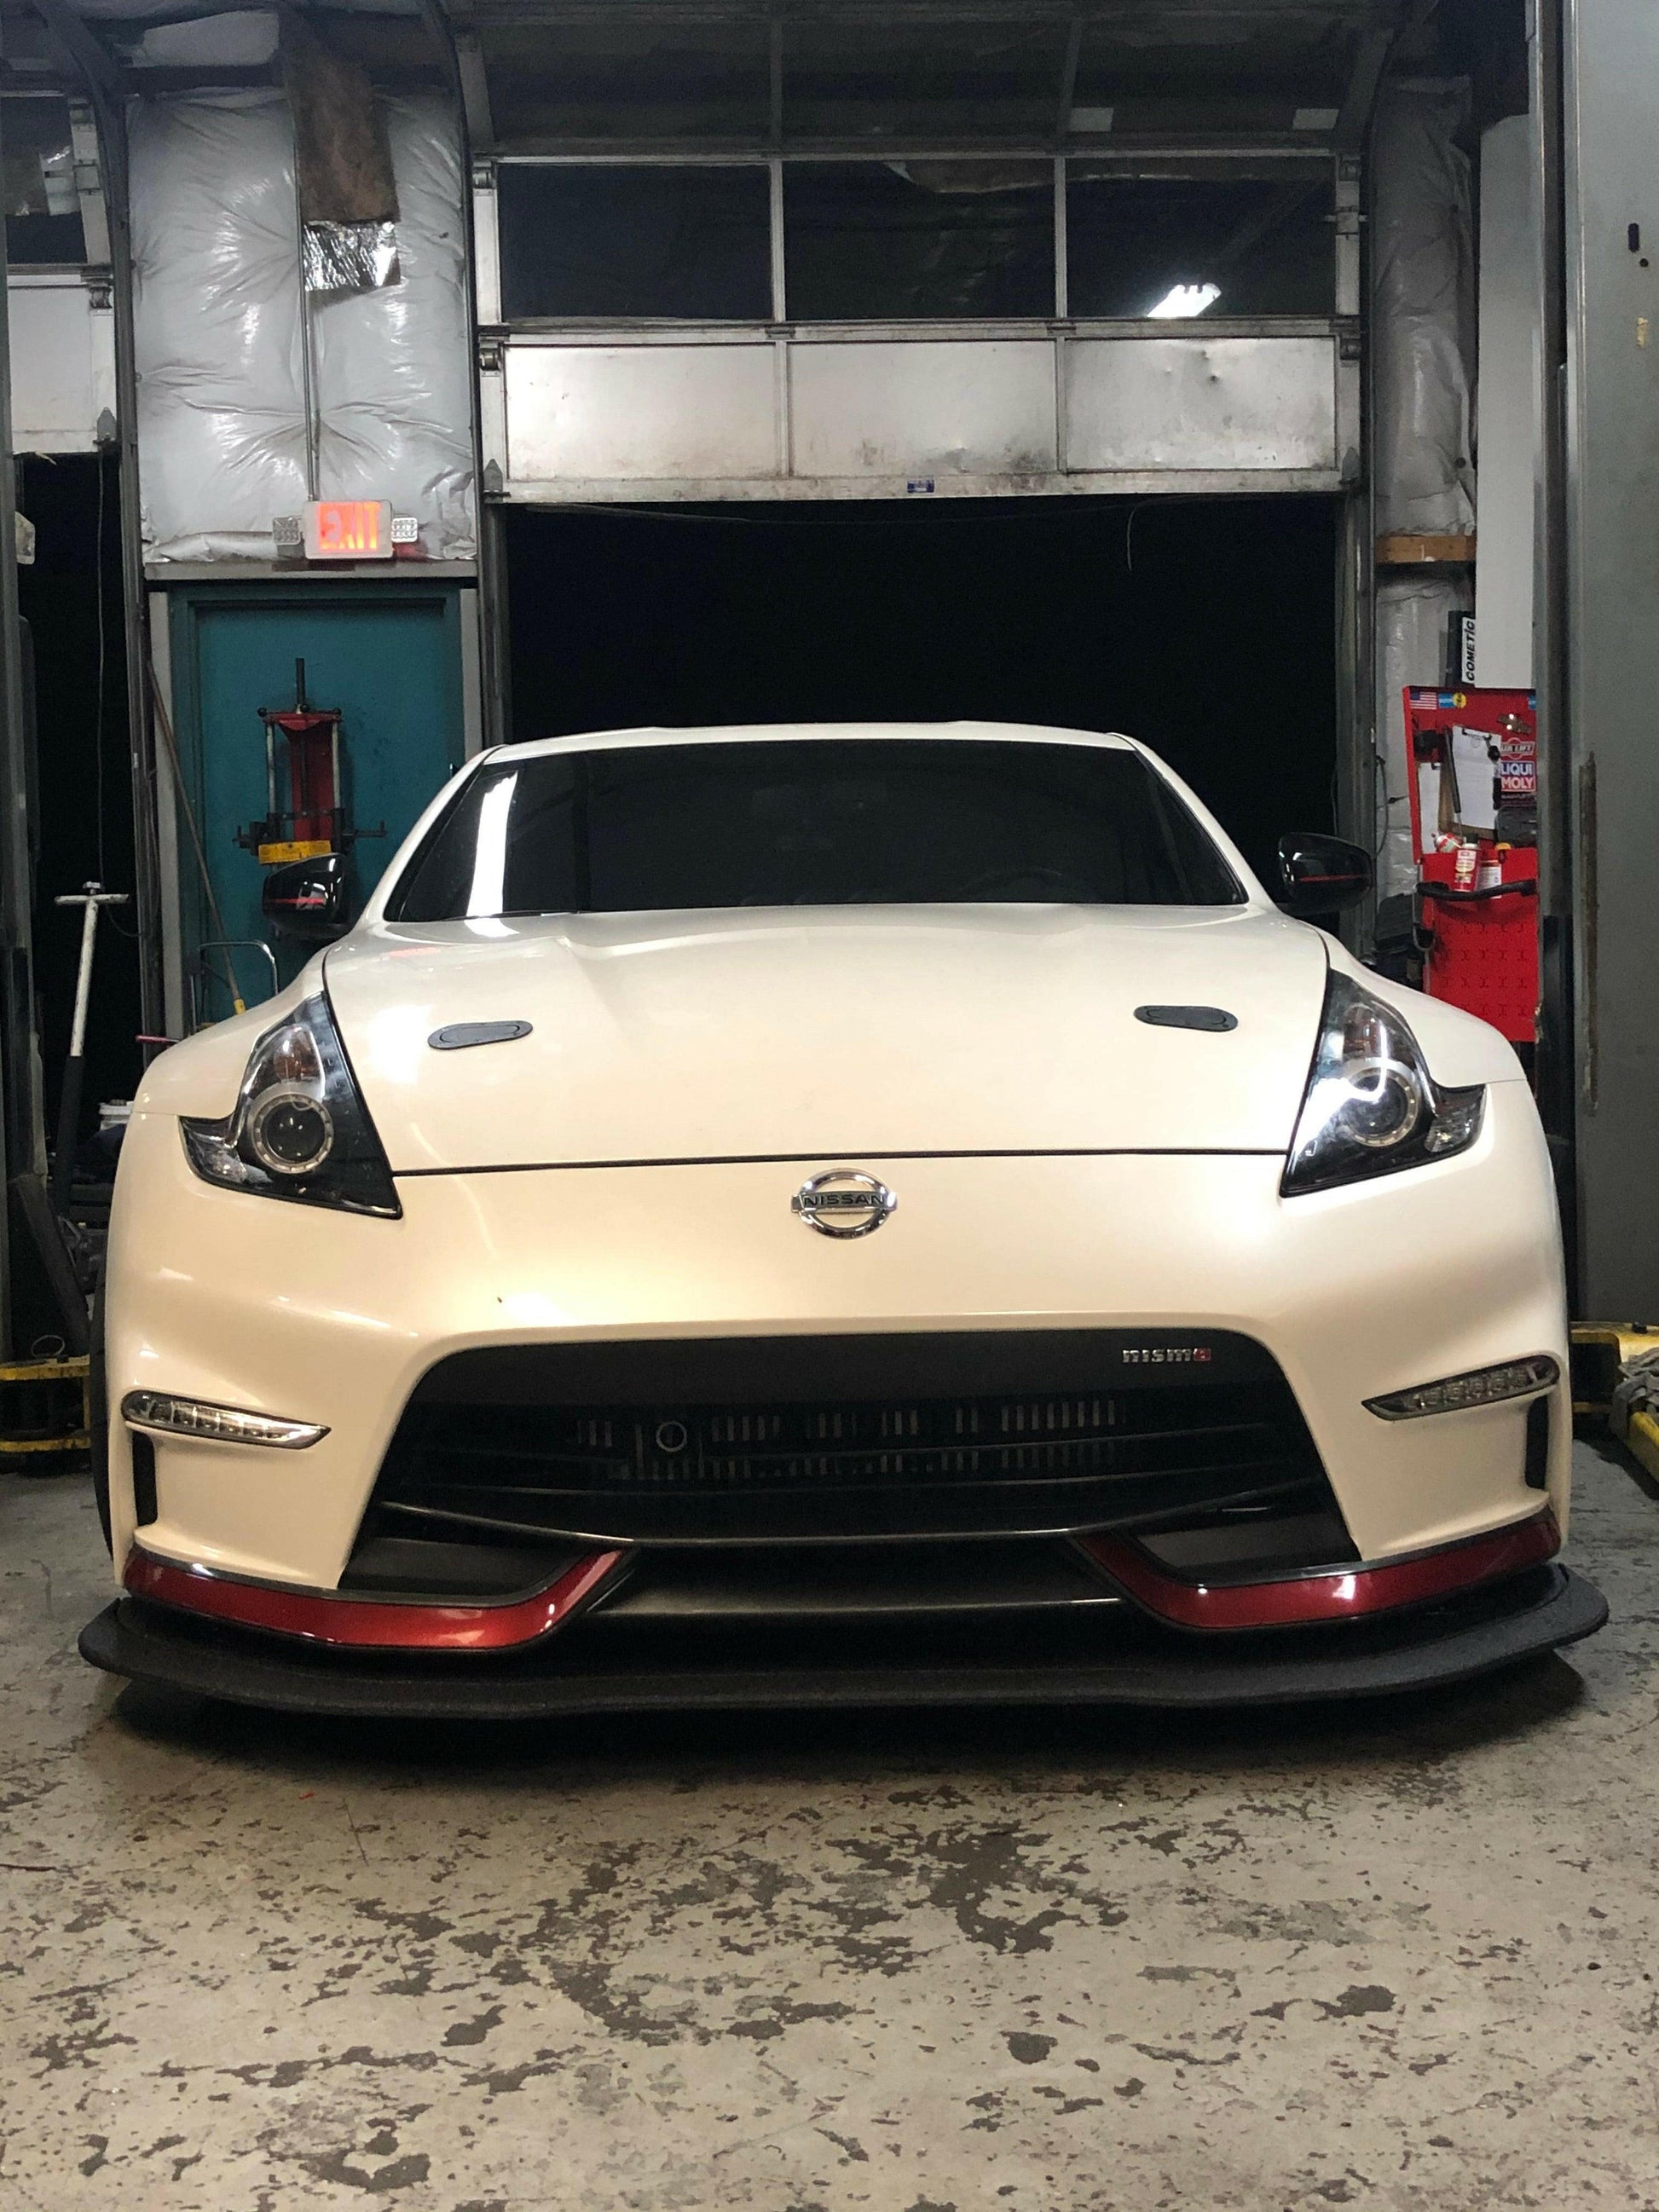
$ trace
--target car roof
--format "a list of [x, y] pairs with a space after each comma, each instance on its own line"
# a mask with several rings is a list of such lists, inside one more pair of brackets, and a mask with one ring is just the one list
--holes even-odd
[[688, 727], [651, 726], [581, 733], [507, 744], [494, 750], [491, 758], [507, 763], [571, 750], [623, 749], [665, 744], [774, 741], [848, 740], [928, 740], [1028, 742], [1057, 742], [1113, 750], [1141, 750], [1133, 741], [1121, 734], [964, 719], [955, 722], [869, 722], [749, 724]]

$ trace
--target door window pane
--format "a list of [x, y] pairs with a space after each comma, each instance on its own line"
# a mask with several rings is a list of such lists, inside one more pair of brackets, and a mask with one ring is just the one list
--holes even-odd
[[1085, 163], [1069, 164], [1067, 187], [1068, 308], [1072, 315], [1111, 317], [1328, 314], [1334, 309], [1333, 192], [1328, 173], [1240, 179], [1149, 179], [1088, 174]]
[[765, 320], [770, 313], [769, 184], [763, 166], [546, 166], [508, 162], [497, 170], [503, 311], [507, 319], [635, 317], [720, 320]]
[[991, 161], [792, 163], [785, 169], [785, 251], [787, 310], [793, 320], [954, 319], [1046, 317], [1054, 313], [1053, 168], [1042, 161]]

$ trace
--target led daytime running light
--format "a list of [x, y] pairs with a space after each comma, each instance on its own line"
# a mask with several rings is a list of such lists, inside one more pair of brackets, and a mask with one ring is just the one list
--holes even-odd
[[153, 1391], [139, 1390], [128, 1393], [121, 1403], [121, 1417], [131, 1426], [207, 1440], [289, 1449], [304, 1449], [317, 1443], [329, 1432], [326, 1427]]
[[1535, 1355], [1412, 1387], [1406, 1390], [1365, 1401], [1368, 1410], [1385, 1420], [1401, 1420], [1477, 1407], [1529, 1395], [1553, 1388], [1559, 1382], [1559, 1364], [1550, 1355]]

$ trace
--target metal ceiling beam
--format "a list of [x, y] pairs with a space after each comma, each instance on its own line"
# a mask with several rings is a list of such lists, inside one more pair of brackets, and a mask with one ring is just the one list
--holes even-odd
[[1333, 143], [1341, 152], [1358, 152], [1365, 144], [1380, 82], [1401, 26], [1397, 12], [1394, 19], [1372, 24], [1363, 32], [1358, 41], [1350, 79], [1333, 135]]
[[119, 107], [126, 89], [120, 65], [77, 13], [60, 0], [31, 0], [34, 11], [78, 69], [95, 100]]
[[1058, 143], [1068, 136], [1080, 54], [1086, 26], [1084, 15], [1080, 12], [1074, 15], [1070, 25], [1061, 68], [1054, 133]]
[[[1376, 15], [1376, 0], [1232, 0], [1226, 5], [1146, 7], [1135, 4], [1075, 6], [1074, 0], [812, 0], [783, 10], [786, 27], [862, 23], [899, 31], [913, 24], [1030, 26], [1035, 23], [1069, 23], [1079, 12], [1085, 25], [1133, 24], [1139, 47], [1148, 27], [1162, 20], [1188, 27], [1196, 20], [1254, 28], [1313, 21], [1355, 27], [1370, 21]], [[477, 27], [523, 23], [618, 29], [732, 25], [765, 27], [775, 11], [760, 0], [474, 0], [468, 20]]]
[[[1326, 137], [1267, 132], [1249, 139], [1237, 132], [1209, 138], [1196, 133], [1138, 138], [1128, 133], [1073, 137], [1066, 153], [1087, 159], [1092, 167], [1156, 175], [1224, 171], [1249, 163], [1330, 168], [1333, 156]], [[644, 162], [684, 167], [724, 163], [763, 164], [774, 150], [765, 133], [744, 137], [686, 140], [683, 137], [615, 137], [590, 141], [526, 133], [510, 138], [497, 148], [499, 160], [592, 164]], [[793, 139], [785, 149], [785, 160], [843, 161], [1006, 160], [1052, 161], [1055, 153], [1052, 139], [1017, 137], [944, 141], [919, 132], [873, 137]]]
[[460, 92], [471, 149], [475, 155], [488, 153], [497, 143], [483, 51], [476, 32], [457, 32], [454, 42]]

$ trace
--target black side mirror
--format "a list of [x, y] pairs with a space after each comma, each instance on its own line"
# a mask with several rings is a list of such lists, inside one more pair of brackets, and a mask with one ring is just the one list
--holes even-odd
[[1278, 866], [1280, 886], [1279, 903], [1289, 914], [1300, 918], [1351, 908], [1364, 899], [1374, 887], [1375, 870], [1371, 855], [1361, 847], [1322, 833], [1291, 832], [1281, 837], [1278, 848]]
[[262, 889], [261, 907], [264, 920], [278, 934], [311, 943], [329, 943], [344, 934], [349, 925], [347, 915], [348, 885], [344, 855], [331, 853], [279, 866], [267, 874]]

